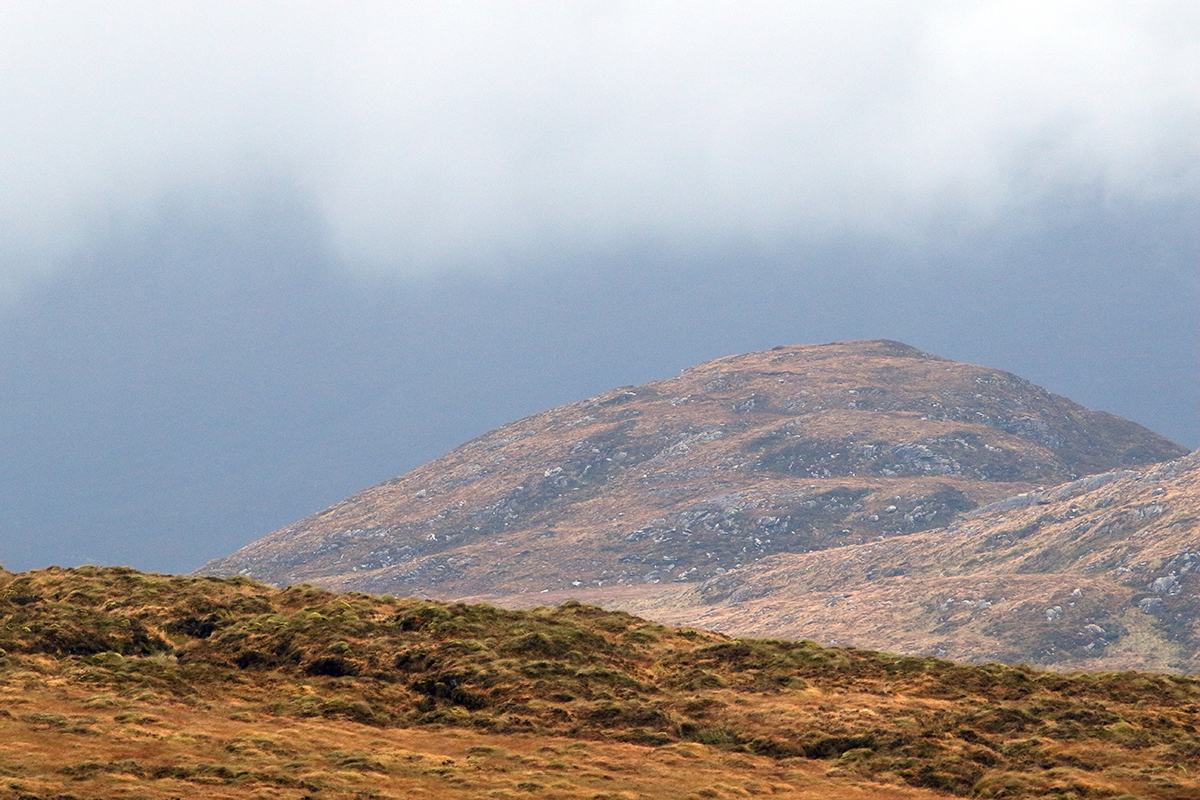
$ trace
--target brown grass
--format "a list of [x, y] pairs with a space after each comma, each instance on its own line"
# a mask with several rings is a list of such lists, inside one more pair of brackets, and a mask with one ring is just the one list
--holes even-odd
[[328, 592], [306, 586], [277, 591], [248, 581], [147, 575], [124, 569], [83, 568], [0, 576], [0, 798], [185, 797], [733, 797], [762, 794], [810, 798], [918, 798], [940, 793], [989, 797], [1187, 798], [1200, 796], [1200, 778], [1178, 767], [1200, 755], [1200, 682], [1178, 677], [1132, 673], [1065, 676], [997, 665], [977, 667], [797, 642], [731, 639], [707, 632], [673, 628], [575, 603], [527, 611]]

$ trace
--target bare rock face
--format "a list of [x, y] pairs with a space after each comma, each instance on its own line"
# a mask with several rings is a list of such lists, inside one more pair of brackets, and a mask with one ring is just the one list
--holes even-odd
[[[980, 506], [1099, 473], [1181, 457], [1187, 450], [1129, 421], [1085, 408], [1006, 372], [953, 362], [889, 340], [777, 348], [700, 364], [669, 380], [619, 389], [502, 426], [409, 473], [375, 486], [201, 568], [207, 574], [240, 574], [278, 585], [310, 583], [341, 590], [489, 599], [512, 604], [570, 596], [616, 605], [660, 602], [669, 588], [697, 610], [769, 597], [779, 587], [750, 578], [749, 567], [788, 558], [816, 559], [835, 548], [899, 546], [915, 534], [951, 524]], [[851, 591], [846, 582], [819, 590], [831, 596]], [[1171, 598], [1170, 587], [1152, 597]]]

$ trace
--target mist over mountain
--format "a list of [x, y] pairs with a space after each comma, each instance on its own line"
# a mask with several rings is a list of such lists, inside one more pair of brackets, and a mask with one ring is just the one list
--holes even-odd
[[614, 387], [660, 379], [692, 364], [787, 343], [888, 338], [961, 361], [1005, 368], [1081, 403], [1135, 420], [1187, 445], [1199, 445], [1200, 347], [1198, 97], [1200, 14], [1180, 2], [1091, 5], [1049, 0], [1017, 9], [995, 2], [662, 4], [552, 3], [174, 3], [169, 7], [76, 0], [67, 11], [29, 0], [10, 0], [0, 36], [5, 62], [0, 95], [0, 389], [0, 561], [11, 566], [122, 562], [148, 569], [186, 570], [370, 484], [417, 466], [502, 423]]
[[652, 245], [565, 263], [548, 256], [517, 273], [409, 281], [355, 279], [331, 256], [321, 225], [301, 196], [270, 185], [246, 196], [180, 195], [153, 217], [108, 227], [67, 273], [48, 277], [0, 315], [0, 396], [6, 517], [0, 533], [6, 566], [18, 569], [50, 563], [128, 563], [150, 569], [185, 570], [363, 487], [427, 461], [494, 426], [556, 404], [669, 374], [704, 359], [795, 341], [888, 336], [957, 358], [1007, 367], [1092, 406], [1124, 414], [1185, 443], [1196, 442], [1194, 354], [1200, 346], [1190, 241], [1172, 241], [1190, 207], [1050, 215], [1021, 238], [979, 231], [938, 252], [850, 238], [768, 252], [749, 247], [699, 254], [670, 253]]

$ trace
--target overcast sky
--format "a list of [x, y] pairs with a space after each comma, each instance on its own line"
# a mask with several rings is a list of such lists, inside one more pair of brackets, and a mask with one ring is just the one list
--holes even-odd
[[430, 458], [502, 422], [616, 386], [665, 377], [699, 360], [786, 343], [889, 337], [956, 359], [1007, 368], [1085, 404], [1129, 417], [1192, 447], [1200, 441], [1200, 201], [1200, 8], [1193, 2], [1027, 2], [595, 3], [0, 2], [0, 487], [0, 562], [12, 569], [95, 562], [181, 572]]

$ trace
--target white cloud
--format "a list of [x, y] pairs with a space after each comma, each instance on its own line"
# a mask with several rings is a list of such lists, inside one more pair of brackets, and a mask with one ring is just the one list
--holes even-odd
[[548, 247], [570, 252], [647, 239], [681, 247], [734, 238], [768, 241], [833, 228], [896, 236], [949, 206], [984, 219], [1061, 182], [1092, 181], [1115, 193], [1148, 196], [1194, 189], [1200, 70], [1200, 10], [1185, 2], [480, 3], [180, 2], [0, 2], [0, 108], [0, 233], [36, 253], [55, 243], [67, 247], [79, 215], [136, 210], [178, 185], [234, 183], [256, 169], [292, 174], [314, 196], [348, 259], [376, 268], [415, 272], [447, 268], [491, 269]]

